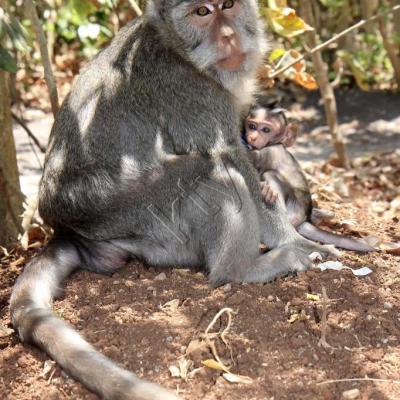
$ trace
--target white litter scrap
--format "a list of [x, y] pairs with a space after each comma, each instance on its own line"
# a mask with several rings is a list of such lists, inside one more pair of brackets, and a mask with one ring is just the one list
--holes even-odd
[[373, 272], [370, 268], [366, 267], [365, 267], [358, 269], [353, 269], [349, 267], [343, 265], [341, 262], [337, 261], [326, 261], [328, 262], [321, 263], [316, 265], [315, 268], [320, 268], [321, 271], [330, 270], [334, 270], [339, 271], [344, 269], [348, 269], [352, 271], [352, 273], [356, 276], [366, 276], [372, 273]]

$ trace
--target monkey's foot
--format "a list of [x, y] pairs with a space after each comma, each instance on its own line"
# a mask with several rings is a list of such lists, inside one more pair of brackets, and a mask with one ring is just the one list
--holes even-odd
[[336, 250], [334, 246], [328, 246], [320, 245], [311, 241], [301, 238], [289, 243], [281, 245], [258, 257], [256, 265], [249, 269], [243, 281], [246, 282], [268, 282], [280, 277], [293, 273], [306, 271], [312, 266], [312, 262], [309, 256], [314, 252], [318, 252], [322, 255], [332, 255], [336, 256], [340, 253]]
[[264, 182], [260, 182], [260, 186], [261, 194], [265, 202], [269, 204], [274, 204], [277, 200], [278, 196], [276, 192], [274, 192], [268, 183], [263, 181]]

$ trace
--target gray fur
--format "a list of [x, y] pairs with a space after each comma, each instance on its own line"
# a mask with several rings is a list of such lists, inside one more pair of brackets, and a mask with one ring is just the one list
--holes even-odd
[[311, 240], [318, 241], [327, 244], [331, 244], [344, 249], [364, 252], [376, 250], [364, 242], [359, 241], [322, 230], [312, 224], [313, 211], [311, 194], [309, 188], [306, 178], [299, 164], [293, 155], [283, 145], [279, 144], [266, 147], [260, 150], [254, 150], [249, 153], [250, 158], [258, 171], [260, 176], [260, 183], [265, 182], [273, 192], [277, 194], [277, 200], [286, 211], [291, 222], [301, 235]]
[[[253, 81], [263, 51], [255, 51], [263, 46], [262, 29], [253, 0], [242, 0], [243, 8], [238, 23], [244, 43], [249, 30], [241, 26], [252, 23], [251, 38], [255, 44], [249, 63], [239, 72], [221, 74], [206, 63], [198, 67], [196, 54], [187, 53], [191, 47], [200, 48], [203, 39], [182, 24], [176, 14], [188, 1], [153, 0], [149, 5], [147, 14], [119, 32], [109, 47], [100, 53], [81, 74], [62, 106], [52, 129], [40, 191], [39, 210], [44, 220], [54, 228], [55, 236], [43, 253], [30, 262], [16, 283], [11, 300], [12, 321], [24, 340], [35, 342], [74, 377], [106, 399], [169, 400], [178, 398], [161, 388], [140, 380], [98, 353], [66, 324], [51, 314], [50, 305], [63, 281], [75, 268], [80, 267], [100, 272], [111, 273], [123, 265], [129, 257], [138, 257], [155, 266], [205, 267], [214, 286], [227, 282], [266, 282], [294, 271], [304, 271], [309, 265], [308, 254], [313, 251], [328, 252], [333, 250], [303, 239], [294, 229], [280, 206], [263, 206], [256, 174], [239, 142], [239, 113], [252, 94], [247, 83]], [[259, 257], [259, 241], [274, 249]]]

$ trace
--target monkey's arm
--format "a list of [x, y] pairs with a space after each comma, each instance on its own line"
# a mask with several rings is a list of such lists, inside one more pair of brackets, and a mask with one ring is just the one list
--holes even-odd
[[230, 155], [230, 160], [243, 176], [248, 187], [251, 193], [258, 213], [261, 233], [261, 241], [270, 248], [274, 248], [283, 244], [292, 242], [299, 238], [302, 239], [298, 234], [290, 222], [288, 217], [282, 205], [278, 204], [265, 204], [261, 195], [258, 178], [255, 170], [247, 158], [243, 156], [241, 149], [232, 149]]

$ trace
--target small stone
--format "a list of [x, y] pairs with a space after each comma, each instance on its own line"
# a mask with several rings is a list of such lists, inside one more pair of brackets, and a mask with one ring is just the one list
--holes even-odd
[[146, 288], [148, 289], [146, 290], [150, 291], [154, 291], [156, 289], [152, 286], [150, 286]]
[[134, 286], [134, 282], [131, 280], [126, 280], [125, 282], [125, 286], [129, 287], [133, 287]]
[[359, 389], [350, 389], [352, 390], [344, 391], [342, 394], [343, 399], [348, 400], [353, 400], [357, 399], [360, 395], [360, 393]]
[[268, 302], [269, 301], [270, 302], [274, 301], [274, 296], [270, 295], [267, 297]]
[[223, 290], [224, 292], [228, 292], [232, 290], [232, 285], [229, 283], [223, 286]]
[[373, 316], [371, 315], [367, 315], [366, 319], [369, 321], [372, 321], [373, 320]]
[[385, 310], [389, 310], [393, 309], [393, 305], [391, 303], [387, 302], [384, 303], [384, 308]]
[[121, 283], [120, 282], [119, 280], [115, 280], [114, 282], [113, 280], [113, 285], [117, 285]]
[[159, 281], [163, 281], [167, 279], [167, 277], [165, 273], [163, 272], [161, 273], [154, 278], [154, 280]]

